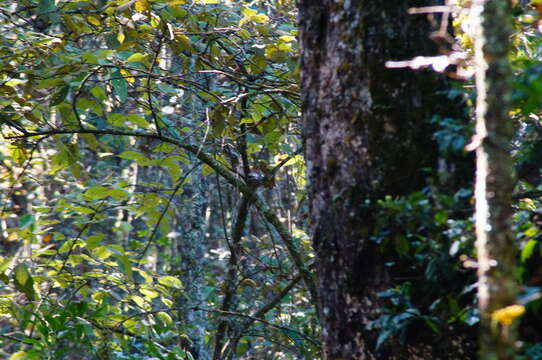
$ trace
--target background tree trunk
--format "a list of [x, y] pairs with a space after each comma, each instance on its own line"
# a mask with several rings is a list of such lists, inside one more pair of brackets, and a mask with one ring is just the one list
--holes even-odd
[[[377, 2], [373, 1], [321, 1], [299, 0], [303, 105], [302, 109], [305, 126], [306, 152], [317, 268], [324, 359], [373, 359], [375, 336], [365, 327], [378, 312], [376, 293], [390, 285], [384, 270], [383, 259], [379, 257], [369, 239], [374, 225], [376, 201], [386, 195], [402, 195], [420, 189], [425, 183], [424, 167], [436, 168], [437, 154], [429, 121], [435, 114], [443, 114], [456, 104], [438, 92], [446, 88], [446, 83], [434, 72], [399, 69], [385, 69], [386, 60], [408, 59], [420, 55], [435, 55], [436, 47], [429, 39], [430, 27], [424, 16], [408, 16], [407, 8], [428, 5], [422, 1]], [[390, 353], [380, 358], [408, 358], [396, 348], [397, 353]]]
[[516, 298], [517, 286], [515, 261], [516, 247], [510, 223], [512, 212], [511, 204], [513, 188], [515, 183], [513, 162], [510, 153], [510, 144], [514, 131], [512, 122], [508, 114], [510, 107], [511, 96], [510, 87], [511, 73], [508, 61], [509, 39], [511, 33], [509, 0], [488, 1], [478, 0], [473, 3], [472, 11], [478, 22], [475, 37], [476, 80], [477, 94], [476, 117], [476, 134], [470, 147], [476, 148], [477, 166], [477, 173], [475, 194], [476, 200], [476, 221], [478, 268], [478, 299], [481, 318], [480, 359], [514, 359], [515, 332], [505, 322], [499, 323], [492, 318], [492, 313], [514, 303]]

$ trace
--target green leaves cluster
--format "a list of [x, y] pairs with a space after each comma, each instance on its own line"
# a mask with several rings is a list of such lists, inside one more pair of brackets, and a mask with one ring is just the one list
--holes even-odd
[[[0, 159], [8, 170], [2, 170], [5, 207], [1, 211], [2, 241], [20, 245], [20, 250], [0, 257], [0, 279], [5, 286], [0, 292], [0, 328], [13, 332], [16, 339], [0, 338], [0, 351], [8, 348], [11, 359], [58, 358], [84, 353], [96, 358], [129, 359], [191, 359], [188, 333], [193, 325], [180, 323], [177, 309], [186, 295], [175, 261], [179, 261], [172, 248], [179, 224], [179, 196], [184, 196], [184, 188], [200, 165], [197, 158], [210, 159], [200, 168], [209, 181], [221, 173], [243, 184], [241, 165], [268, 174], [274, 166], [295, 153], [300, 146], [297, 46], [295, 20], [290, 1], [236, 3], [214, 0], [184, 1], [148, 0], [122, 1], [67, 1], [33, 0], [18, 2], [1, 2], [0, 29], [4, 35], [0, 41], [0, 130], [6, 142], [0, 146]], [[272, 280], [257, 282], [265, 285], [264, 293], [246, 291], [240, 294], [242, 300], [256, 296], [258, 306], [265, 306], [264, 298], [279, 292], [286, 280], [272, 278], [278, 270], [288, 273], [293, 268], [281, 245], [276, 245], [274, 235], [261, 237], [261, 271]], [[206, 276], [206, 302], [202, 307], [219, 308], [221, 269], [212, 269]], [[291, 344], [293, 351], [313, 356], [316, 350], [294, 332], [269, 330], [269, 336]], [[314, 311], [284, 317], [283, 323], [314, 333]], [[267, 340], [240, 339], [238, 352], [263, 351]], [[299, 155], [283, 166], [293, 170], [297, 184], [303, 184], [303, 160]], [[297, 294], [283, 301], [306, 310], [307, 298]], [[212, 346], [213, 327], [205, 333], [207, 346]], [[266, 186], [272, 187], [279, 176], [272, 172]], [[20, 208], [13, 205], [17, 195], [26, 198]], [[303, 242], [304, 251], [311, 252], [309, 241]], [[265, 323], [257, 323], [258, 328], [267, 331]], [[251, 313], [244, 302], [239, 309]], [[278, 313], [269, 312], [270, 321]], [[189, 206], [190, 197], [182, 199]], [[302, 199], [301, 190], [294, 195]]]

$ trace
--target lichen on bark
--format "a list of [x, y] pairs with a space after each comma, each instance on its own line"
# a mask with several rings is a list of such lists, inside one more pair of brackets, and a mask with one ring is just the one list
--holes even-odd
[[511, 99], [511, 72], [508, 60], [509, 40], [511, 33], [510, 5], [508, 0], [475, 0], [472, 5], [471, 12], [477, 22], [475, 37], [475, 58], [477, 95], [476, 114], [476, 134], [470, 147], [476, 148], [477, 168], [475, 193], [476, 203], [476, 224], [478, 267], [478, 299], [481, 319], [480, 334], [480, 359], [515, 359], [515, 331], [508, 324], [500, 324], [492, 319], [492, 313], [512, 304], [516, 301], [517, 290], [514, 237], [510, 223], [512, 214], [512, 193], [515, 183], [513, 162], [510, 153], [510, 143], [514, 132], [513, 125], [508, 113]]

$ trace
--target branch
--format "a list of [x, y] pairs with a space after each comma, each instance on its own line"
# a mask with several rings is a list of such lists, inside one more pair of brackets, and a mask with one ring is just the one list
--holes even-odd
[[[220, 310], [223, 311], [230, 311], [232, 307], [234, 299], [236, 284], [236, 280], [238, 261], [238, 255], [240, 248], [240, 244], [248, 213], [249, 203], [245, 195], [242, 195], [238, 208], [237, 215], [232, 234], [232, 241], [230, 245], [230, 257], [228, 263], [228, 269], [225, 282], [224, 296]], [[223, 352], [224, 340], [228, 327], [228, 323], [225, 319], [219, 322], [217, 330], [213, 359], [218, 360], [223, 359]]]
[[437, 6], [417, 7], [408, 9], [408, 13], [411, 14], [420, 14], [441, 13], [446, 13], [450, 12], [459, 13], [467, 10], [454, 6], [450, 6], [440, 5], [442, 6]]
[[275, 328], [292, 332], [296, 333], [315, 345], [320, 345], [317, 341], [306, 335], [292, 328], [280, 325], [274, 324], [266, 320], [256, 317], [252, 315], [248, 315], [241, 313], [237, 312], [216, 310], [196, 307], [195, 306], [194, 310], [217, 313], [226, 316], [232, 316], [241, 317], [249, 319], [254, 322], [257, 321], [269, 326]]
[[307, 268], [304, 263], [302, 255], [295, 245], [293, 240], [289, 233], [287, 228], [282, 224], [270, 206], [249, 186], [238, 178], [238, 176], [220, 163], [211, 156], [201, 151], [200, 147], [193, 145], [183, 143], [173, 138], [167, 136], [154, 133], [108, 129], [54, 129], [30, 132], [20, 135], [8, 136], [4, 139], [13, 140], [35, 137], [47, 137], [59, 134], [86, 134], [105, 135], [128, 136], [139, 137], [157, 140], [175, 145], [193, 154], [201, 161], [210, 167], [220, 175], [228, 182], [242, 193], [252, 202], [265, 218], [276, 230], [279, 234], [291, 258], [303, 279], [311, 296], [313, 304], [317, 305], [317, 292], [315, 282], [311, 273]]
[[161, 135], [161, 130], [157, 115], [156, 114], [152, 100], [150, 81], [152, 76], [153, 70], [157, 62], [162, 46], [163, 34], [161, 34], [159, 38], [159, 42], [153, 58], [152, 62], [148, 71], [148, 75], [146, 87], [148, 99], [149, 110], [153, 119], [158, 135]]
[[241, 326], [241, 328], [236, 331], [236, 334], [230, 342], [227, 350], [234, 353], [239, 341], [243, 335], [243, 333], [251, 327], [257, 319], [261, 318], [268, 312], [274, 308], [289, 292], [302, 278], [299, 274], [293, 279], [278, 293], [266, 304], [254, 313]]
[[539, 191], [530, 191], [516, 194], [512, 196], [512, 199], [515, 200], [519, 200], [525, 198], [535, 198], [542, 197], [542, 191], [538, 190]]
[[0, 334], [0, 337], [9, 340], [20, 343], [29, 344], [24, 340], [27, 339], [35, 339], [31, 337], [20, 338], [7, 334]]
[[162, 220], [169, 208], [173, 199], [190, 174], [199, 166], [199, 163], [190, 169], [178, 182], [177, 186], [173, 190], [168, 199], [163, 211], [161, 212], [156, 224], [144, 248], [140, 254], [138, 259], [139, 263], [142, 260], [154, 239], [157, 233]]

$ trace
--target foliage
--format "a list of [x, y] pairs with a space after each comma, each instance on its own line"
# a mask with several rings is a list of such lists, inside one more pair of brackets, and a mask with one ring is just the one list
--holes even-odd
[[[303, 270], [312, 266], [313, 256], [307, 216], [299, 107], [296, 20], [293, 1], [138, 0], [134, 1], [82, 1], [25, 0], [0, 2], [0, 127], [4, 141], [0, 146], [1, 205], [0, 310], [0, 357], [15, 359], [188, 359], [197, 357], [193, 328], [204, 326], [204, 346], [210, 353], [219, 336], [232, 340], [223, 350], [231, 358], [315, 359], [319, 356], [317, 316]], [[378, 220], [371, 238], [386, 265], [395, 286], [378, 293], [385, 306], [368, 327], [377, 332], [377, 347], [393, 340], [408, 342], [419, 332], [438, 338], [452, 329], [473, 329], [479, 320], [475, 307], [475, 260], [470, 183], [450, 188], [438, 169], [427, 170], [428, 186], [422, 191], [398, 198], [387, 197], [372, 205]], [[520, 179], [516, 188], [514, 226], [520, 251], [520, 275], [526, 291], [521, 298], [528, 314], [520, 320], [526, 356], [540, 359], [540, 267], [542, 257], [540, 207], [540, 107], [542, 96], [541, 42], [536, 23], [537, 11], [519, 5], [515, 12], [516, 28], [512, 58], [515, 73], [513, 118], [518, 122], [513, 154]], [[190, 260], [190, 249], [177, 246], [190, 229], [198, 226], [185, 216], [195, 203], [199, 184], [207, 186], [202, 222], [205, 272], [200, 283], [182, 267]], [[443, 163], [461, 159], [473, 123], [435, 116], [432, 120]], [[450, 100], [461, 98], [472, 105], [473, 94], [466, 80], [450, 93]], [[184, 322], [182, 312], [204, 311], [206, 324]], [[202, 293], [201, 302], [187, 310], [186, 302], [195, 297], [193, 286]], [[469, 35], [459, 32], [457, 42], [469, 53]], [[249, 198], [249, 215], [241, 216], [243, 198]], [[457, 30], [467, 21], [456, 16]], [[220, 335], [220, 324], [225, 322], [227, 331]], [[233, 299], [224, 311], [225, 297]]]
[[[215, 210], [222, 213], [211, 222], [207, 240], [215, 243], [207, 255], [217, 261], [199, 286], [207, 295], [199, 306], [212, 315], [225, 292], [221, 276], [229, 250], [224, 241], [229, 238], [228, 221], [233, 221], [234, 209], [216, 209], [216, 202], [231, 204], [239, 200], [237, 188], [251, 171], [265, 176], [265, 188], [258, 190], [273, 199], [287, 185], [294, 193], [299, 191], [291, 176], [299, 174], [299, 160], [293, 161], [299, 144], [295, 16], [290, 13], [292, 3], [231, 3], [218, 1], [2, 1], [1, 29], [4, 35], [0, 45], [2, 135], [8, 140], [2, 150], [4, 184], [2, 244], [21, 244], [2, 256], [2, 329], [14, 335], [2, 337], [3, 358], [69, 358], [84, 354], [85, 358], [191, 358], [191, 325], [179, 320], [183, 299], [190, 297], [180, 279], [189, 276], [180, 271], [179, 256], [172, 249], [181, 230], [179, 217], [192, 195], [184, 195], [186, 187], [193, 187], [198, 170], [206, 177], [202, 181], [213, 184], [216, 172], [227, 175], [213, 186], [221, 194], [215, 199]], [[303, 291], [294, 285], [290, 295], [274, 299], [292, 279], [287, 275], [295, 271], [286, 254], [301, 245], [310, 254], [310, 245], [277, 243], [277, 231], [255, 217], [253, 230], [244, 230], [241, 249], [246, 254], [234, 291], [238, 312], [232, 309], [230, 321], [242, 323], [243, 316], [260, 315], [246, 327], [262, 333], [252, 340], [241, 339], [237, 352], [275, 351], [281, 357], [284, 350], [276, 351], [274, 342], [291, 352], [310, 355], [315, 351], [314, 314]], [[216, 329], [210, 326], [205, 336], [210, 347]], [[255, 188], [242, 188], [261, 204]], [[205, 159], [201, 169], [195, 158]], [[270, 298], [276, 300], [269, 309], [266, 306]], [[272, 210], [284, 216], [277, 205]]]

